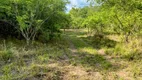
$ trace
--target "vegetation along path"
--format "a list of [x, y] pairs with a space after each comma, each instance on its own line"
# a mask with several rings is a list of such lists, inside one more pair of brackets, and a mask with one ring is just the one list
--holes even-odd
[[0, 0], [0, 80], [142, 80], [142, 0]]
[[[88, 32], [83, 29], [78, 29], [74, 30], [70, 29], [71, 30], [67, 30], [65, 34], [66, 39], [70, 45], [69, 48], [71, 52], [71, 56], [73, 57], [69, 58], [74, 61], [71, 61], [73, 67], [71, 71], [71, 72], [69, 71], [68, 73], [71, 73], [70, 76], [72, 75], [72, 77], [68, 77], [69, 79], [69, 80], [73, 78], [77, 80], [79, 79], [80, 80], [104, 80], [102, 79], [109, 80], [118, 80], [116, 79], [128, 80], [141, 79], [140, 77], [136, 77], [135, 69], [137, 64], [135, 64], [135, 68], [133, 65], [134, 64], [133, 62], [131, 63], [128, 61], [118, 56], [111, 56], [106, 54], [105, 52], [105, 48], [101, 47], [97, 48], [99, 47], [96, 45], [90, 44], [91, 40], [90, 38], [86, 38], [88, 37], [87, 33]], [[110, 39], [109, 37], [108, 40], [112, 41], [111, 37]], [[100, 45], [101, 41], [96, 44]], [[110, 41], [107, 42], [107, 40], [103, 40], [107, 43], [106, 44]], [[134, 70], [134, 72], [133, 73], [130, 71]], [[76, 69], [77, 67], [77, 71]], [[112, 44], [113, 46], [113, 43]]]
[[[3, 45], [4, 44], [2, 40], [1, 41], [1, 52], [3, 58], [0, 62], [0, 80], [141, 80], [142, 78], [141, 72], [142, 66], [140, 65], [141, 61], [136, 60], [132, 61], [130, 61], [119, 56], [111, 55], [107, 54], [106, 50], [106, 46], [112, 47], [118, 43], [118, 41], [116, 41], [110, 37], [102, 38], [101, 40], [96, 36], [92, 36], [88, 37], [87, 31], [84, 29], [69, 29], [65, 31], [65, 32], [61, 37], [60, 39], [52, 42], [49, 42], [48, 45], [43, 43], [37, 42], [35, 42], [27, 49], [24, 44], [26, 42], [17, 40], [12, 41], [6, 40], [7, 44]], [[3, 55], [7, 55], [8, 54], [7, 58]], [[8, 47], [4, 47], [8, 45], [10, 45]], [[111, 42], [111, 44], [107, 43]]]

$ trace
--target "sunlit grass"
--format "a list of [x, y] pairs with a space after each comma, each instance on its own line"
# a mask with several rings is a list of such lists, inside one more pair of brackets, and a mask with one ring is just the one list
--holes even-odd
[[[98, 40], [95, 44], [96, 38], [87, 38], [86, 30], [84, 33], [83, 30], [77, 31], [77, 32], [72, 30], [63, 35], [61, 40], [46, 44], [38, 42], [36, 42], [32, 45], [29, 47], [24, 46], [24, 41], [15, 40], [11, 41], [6, 41], [5, 47], [3, 41], [0, 44], [0, 76], [0, 80], [24, 80], [26, 79], [31, 80], [38, 79], [53, 80], [51, 79], [59, 80], [63, 80], [62, 77], [65, 76], [70, 79], [76, 79], [76, 77], [80, 76], [79, 79], [94, 79], [94, 75], [99, 76], [101, 77], [97, 79], [111, 80], [110, 79], [116, 80], [119, 79], [125, 80], [126, 79], [140, 80], [142, 79], [141, 70], [142, 70], [141, 61], [142, 42], [141, 38], [139, 39], [134, 39], [132, 40], [128, 43], [124, 43], [116, 42], [114, 46], [109, 47], [111, 42], [109, 41], [116, 39], [120, 36], [112, 37], [115, 35], [113, 35], [107, 39]], [[102, 43], [101, 44], [104, 44], [104, 46], [100, 46], [100, 44], [101, 41], [106, 41]], [[102, 53], [104, 54], [100, 54], [99, 50], [103, 50]], [[100, 48], [96, 48], [95, 46], [99, 46], [101, 47]], [[133, 57], [133, 60], [130, 59]], [[70, 45], [71, 43], [72, 47]], [[80, 73], [79, 75], [77, 74]], [[91, 75], [86, 75], [89, 74]]]
[[[34, 77], [38, 79], [43, 79], [43, 77], [44, 73], [48, 73], [48, 70], [53, 70], [48, 67], [47, 67], [50, 63], [54, 63], [61, 59], [61, 58], [65, 58], [62, 56], [66, 55], [63, 53], [68, 49], [66, 49], [68, 45], [66, 42], [66, 41], [63, 40], [63, 42], [61, 41], [56, 41], [56, 43], [52, 44], [54, 43], [50, 44], [50, 43], [47, 45], [37, 42], [33, 44], [29, 47], [27, 47], [23, 45], [20, 46], [20, 44], [16, 42], [20, 42], [20, 41], [17, 40], [15, 43], [15, 41], [11, 41], [10, 39], [10, 42], [7, 40], [8, 43], [4, 44], [8, 47], [4, 48], [3, 43], [0, 44], [1, 48], [0, 46], [0, 80], [23, 80], [28, 79], [33, 80], [34, 78]], [[54, 72], [51, 72], [48, 74], [52, 74], [53, 73], [53, 75], [48, 77], [48, 78], [50, 77], [51, 78], [55, 76]], [[8, 45], [12, 43], [12, 45]], [[64, 45], [65, 44], [67, 45]]]
[[[104, 40], [102, 39], [101, 39], [96, 42], [97, 39], [92, 36], [90, 37], [92, 38], [89, 38], [85, 30], [84, 34], [82, 29], [82, 32], [79, 31], [77, 32], [68, 33], [73, 35], [75, 36], [71, 36], [71, 40], [77, 48], [79, 53], [91, 54], [96, 55], [94, 54], [98, 54], [98, 51], [96, 50], [101, 49], [105, 51], [103, 53], [109, 56], [115, 58], [113, 59], [108, 60], [114, 62], [113, 65], [120, 64], [118, 68], [115, 68], [115, 66], [113, 66], [111, 67], [113, 71], [113, 67], [114, 67], [114, 70], [116, 70], [120, 68], [121, 67], [129, 65], [129, 66], [123, 69], [127, 71], [118, 72], [114, 72], [115, 75], [107, 76], [109, 75], [105, 74], [104, 79], [109, 78], [111, 77], [113, 79], [123, 79], [121, 80], [130, 79], [142, 79], [141, 71], [142, 69], [138, 62], [140, 61], [141, 63], [141, 58], [142, 46], [141, 41], [142, 39], [140, 37], [139, 39], [137, 38], [130, 39], [129, 43], [128, 43], [123, 42], [124, 35], [119, 35], [113, 34], [115, 35], [110, 35], [110, 34], [105, 36]], [[85, 57], [82, 59], [82, 63], [83, 61], [85, 65], [86, 63], [84, 62], [87, 62], [91, 64], [95, 64], [95, 59], [93, 59], [90, 57]], [[110, 65], [110, 64], [106, 62], [102, 64], [104, 64], [105, 68], [110, 68]], [[99, 58], [98, 57], [98, 62], [101, 61], [103, 61], [103, 59]], [[127, 73], [126, 75], [122, 76], [122, 75], [126, 73]], [[99, 48], [96, 46], [100, 46]], [[97, 49], [93, 48], [96, 47]], [[135, 64], [136, 66], [133, 65]], [[95, 37], [97, 37], [96, 35]], [[96, 58], [95, 56], [94, 58]], [[133, 61], [134, 59], [134, 63]], [[107, 65], [106, 67], [105, 65]], [[139, 64], [139, 68], [138, 66]], [[134, 75], [131, 75], [132, 74]]]
[[83, 47], [85, 48], [80, 48], [79, 51], [81, 52], [85, 52], [89, 54], [96, 54], [97, 52], [94, 48], [90, 47]]

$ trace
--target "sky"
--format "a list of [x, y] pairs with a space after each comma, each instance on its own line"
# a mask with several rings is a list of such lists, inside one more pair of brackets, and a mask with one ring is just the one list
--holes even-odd
[[67, 9], [67, 13], [68, 12], [73, 8], [71, 7], [81, 7], [88, 6], [90, 4], [86, 2], [88, 1], [86, 0], [69, 0], [70, 2], [70, 4], [66, 5]]

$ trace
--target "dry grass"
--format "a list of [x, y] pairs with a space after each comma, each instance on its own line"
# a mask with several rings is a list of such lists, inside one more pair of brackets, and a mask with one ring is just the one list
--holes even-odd
[[[109, 51], [112, 53], [105, 54], [107, 50], [112, 49], [114, 50], [116, 46], [120, 48], [120, 50], [123, 48], [128, 49], [127, 51], [128, 53], [129, 49], [122, 46], [127, 46], [123, 44], [120, 44], [116, 42], [115, 46], [108, 47], [111, 45], [109, 44], [99, 45], [99, 47], [95, 47], [98, 46], [92, 43], [95, 41], [94, 38], [87, 38], [87, 36], [86, 31], [82, 30], [68, 30], [62, 37], [61, 39], [53, 42], [48, 43], [44, 43], [36, 42], [29, 47], [25, 46], [25, 42], [24, 41], [14, 40], [6, 40], [5, 43], [1, 39], [0, 46], [0, 55], [4, 55], [0, 57], [1, 61], [0, 62], [0, 80], [141, 80], [142, 78], [142, 60], [140, 59], [136, 59], [130, 60], [120, 57], [122, 53], [119, 55], [113, 55], [113, 51]], [[132, 51], [134, 47], [135, 48], [141, 51], [142, 47], [141, 49], [140, 39], [139, 41], [138, 39], [133, 41], [128, 44], [127, 45]], [[107, 42], [107, 44], [109, 39], [117, 38], [110, 35], [108, 40], [107, 38], [103, 40]], [[117, 51], [116, 49], [117, 52], [123, 52], [123, 50], [121, 51]], [[100, 44], [98, 40], [97, 44]], [[7, 57], [4, 56], [6, 55]]]

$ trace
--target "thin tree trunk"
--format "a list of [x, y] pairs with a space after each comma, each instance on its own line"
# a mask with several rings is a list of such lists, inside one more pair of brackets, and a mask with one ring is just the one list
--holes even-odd
[[35, 33], [32, 38], [32, 45], [35, 39], [36, 33]]
[[26, 39], [26, 43], [29, 47], [30, 43], [30, 39]]

